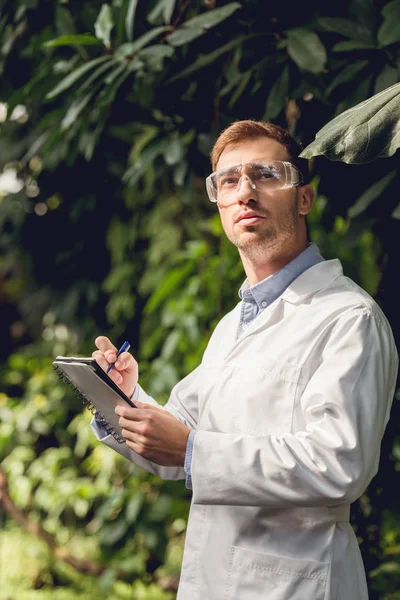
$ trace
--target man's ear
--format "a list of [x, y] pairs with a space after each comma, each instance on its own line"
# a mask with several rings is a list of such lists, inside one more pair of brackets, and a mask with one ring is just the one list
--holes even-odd
[[299, 214], [306, 215], [310, 212], [313, 205], [315, 194], [313, 187], [309, 184], [307, 184], [299, 187]]

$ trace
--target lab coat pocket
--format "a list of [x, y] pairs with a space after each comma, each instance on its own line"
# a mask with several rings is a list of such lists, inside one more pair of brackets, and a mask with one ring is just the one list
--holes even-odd
[[225, 589], [224, 600], [259, 600], [263, 598], [270, 600], [324, 600], [329, 571], [329, 564], [311, 560], [303, 560], [256, 552], [232, 545], [228, 575]]
[[254, 435], [281, 435], [291, 431], [293, 413], [296, 397], [301, 393], [302, 369], [296, 365], [274, 362], [268, 362], [267, 364], [253, 365], [241, 368], [241, 375], [237, 378], [240, 382], [237, 392], [236, 415], [236, 429]]

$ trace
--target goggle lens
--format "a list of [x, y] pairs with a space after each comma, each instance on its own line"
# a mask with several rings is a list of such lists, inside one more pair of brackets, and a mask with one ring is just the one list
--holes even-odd
[[302, 174], [295, 166], [288, 162], [282, 161], [271, 161], [260, 163], [241, 163], [216, 171], [209, 176], [206, 181], [207, 189], [210, 200], [214, 202], [222, 201], [236, 193], [240, 188], [245, 178], [253, 188], [259, 191], [274, 191], [282, 189], [289, 188], [299, 185], [303, 180]]

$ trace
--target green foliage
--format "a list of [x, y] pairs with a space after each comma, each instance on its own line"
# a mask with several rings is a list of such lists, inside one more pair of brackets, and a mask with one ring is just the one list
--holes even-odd
[[[4, 322], [0, 404], [0, 461], [9, 478], [11, 495], [17, 506], [75, 556], [91, 559], [106, 568], [100, 579], [79, 572], [39, 549], [34, 573], [24, 568], [26, 550], [43, 544], [7, 523], [7, 544], [18, 543], [24, 578], [19, 591], [0, 563], [1, 584], [11, 598], [53, 598], [173, 598], [179, 572], [190, 495], [182, 483], [160, 482], [98, 444], [88, 428], [90, 415], [54, 376], [50, 359], [58, 354], [91, 354], [94, 336], [107, 333], [117, 342], [129, 338], [140, 364], [142, 384], [162, 403], [173, 385], [197, 365], [217, 320], [238, 301], [237, 290], [244, 276], [235, 248], [225, 239], [216, 210], [206, 197], [204, 179], [210, 168], [208, 155], [217, 133], [237, 118], [266, 118], [288, 127], [306, 146], [333, 117], [347, 120], [346, 110], [380, 92], [383, 99], [397, 89], [400, 61], [398, 2], [353, 0], [332, 5], [282, 3], [166, 0], [71, 3], [6, 0], [0, 10], [0, 102], [8, 106], [0, 108], [0, 300]], [[398, 247], [400, 211], [398, 197], [399, 173], [395, 155], [385, 160], [355, 167], [318, 158], [310, 162], [317, 199], [309, 220], [312, 236], [326, 258], [340, 257], [347, 273], [376, 297], [391, 320], [396, 335], [400, 335], [397, 302]], [[382, 453], [381, 475], [372, 483], [354, 518], [375, 600], [394, 599], [398, 585], [398, 507], [393, 494], [400, 472], [398, 427], [399, 403], [396, 399]], [[398, 112], [387, 112], [394, 131]], [[389, 153], [397, 149], [395, 137]]]

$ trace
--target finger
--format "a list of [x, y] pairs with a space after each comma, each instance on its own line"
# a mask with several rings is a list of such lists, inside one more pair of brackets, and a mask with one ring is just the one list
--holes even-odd
[[124, 380], [122, 375], [115, 369], [113, 369], [108, 373], [108, 377], [115, 383], [119, 386], [123, 383]]
[[143, 450], [142, 446], [141, 446], [135, 442], [134, 441], [126, 440], [126, 445], [129, 449], [133, 451], [137, 454], [142, 455]]
[[[97, 350], [92, 353], [92, 356], [104, 371], [107, 371], [110, 365], [104, 355], [101, 351]], [[123, 382], [123, 378], [121, 374], [114, 369], [107, 374], [117, 385], [121, 385]]]
[[146, 439], [144, 436], [123, 427], [122, 431], [122, 435], [125, 439], [137, 444], [145, 445]]
[[101, 367], [104, 371], [108, 368], [109, 364], [107, 360], [105, 359], [104, 354], [99, 350], [95, 350], [97, 351], [92, 352], [92, 356]]
[[118, 421], [120, 427], [125, 430], [131, 432], [131, 434], [137, 436], [141, 436], [143, 435], [141, 431], [141, 423], [128, 419], [121, 417], [120, 417]]
[[162, 407], [158, 406], [154, 406], [154, 405], [142, 402], [140, 402], [137, 400], [134, 401], [136, 407], [139, 409], [144, 410], [142, 409], [151, 410], [157, 410], [155, 411], [164, 410], [165, 413], [166, 411]]
[[115, 368], [119, 370], [125, 370], [129, 371], [134, 365], [136, 362], [133, 356], [128, 352], [123, 352], [118, 358], [115, 364]]
[[111, 359], [107, 362], [114, 362], [116, 358], [117, 349], [106, 336], [98, 336], [95, 340], [95, 344], [98, 349], [105, 355], [108, 360], [111, 354]]
[[128, 406], [116, 405], [115, 412], [118, 416], [130, 421], [142, 422], [146, 415], [145, 410], [134, 408]]

